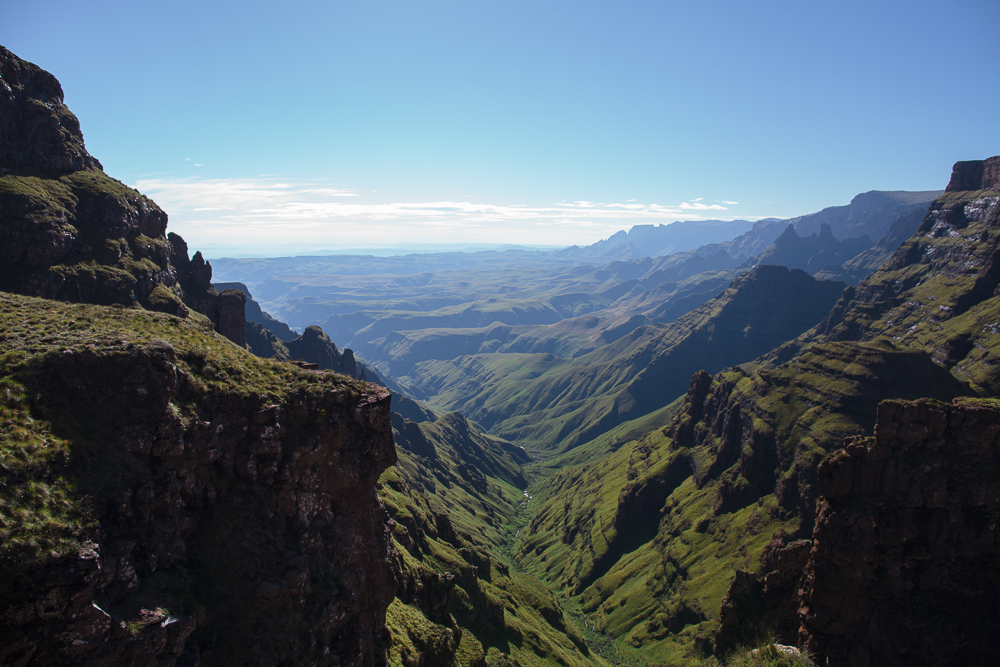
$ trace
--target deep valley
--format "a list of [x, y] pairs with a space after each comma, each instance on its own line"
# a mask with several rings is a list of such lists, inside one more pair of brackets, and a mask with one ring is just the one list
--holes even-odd
[[373, 257], [345, 255], [208, 260], [167, 229], [167, 215], [155, 202], [109, 176], [89, 153], [55, 76], [0, 49], [0, 352], [0, 666], [305, 665], [425, 667], [718, 665], [742, 647], [775, 643], [799, 647], [818, 666], [992, 665], [999, 610], [1000, 426], [1000, 157], [956, 163], [942, 192], [862, 192], [849, 203], [787, 220], [683, 222], [635, 227], [586, 247]]

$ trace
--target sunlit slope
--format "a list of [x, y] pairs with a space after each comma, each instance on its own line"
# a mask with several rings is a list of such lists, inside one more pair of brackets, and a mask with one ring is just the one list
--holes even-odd
[[429, 361], [417, 364], [409, 379], [414, 387], [429, 393], [431, 403], [460, 411], [493, 433], [524, 445], [529, 451], [552, 453], [571, 449], [628, 420], [662, 408], [685, 391], [692, 373], [705, 369], [714, 372], [731, 365], [750, 360], [813, 325], [829, 310], [843, 289], [844, 284], [816, 281], [803, 272], [764, 266], [740, 277], [720, 296], [669, 325], [643, 326], [602, 348], [572, 360], [546, 355], [474, 355], [450, 361]]
[[809, 535], [815, 507], [815, 472], [818, 461], [851, 434], [872, 432], [878, 401], [890, 398], [947, 398], [970, 394], [997, 396], [1000, 359], [1000, 263], [1000, 192], [949, 193], [936, 201], [917, 235], [902, 245], [880, 271], [847, 292], [823, 323], [753, 365], [755, 373], [729, 369], [713, 378], [701, 373], [693, 377], [683, 410], [668, 427], [648, 434], [607, 457], [564, 471], [548, 482], [545, 503], [521, 536], [520, 557], [525, 567], [568, 592], [580, 592], [583, 605], [601, 625], [658, 660], [677, 665], [712, 639], [721, 599], [736, 568], [757, 569], [765, 545], [779, 528], [800, 536]]
[[568, 593], [581, 593], [585, 610], [594, 612], [599, 623], [636, 646], [646, 646], [657, 659], [667, 659], [691, 649], [695, 637], [711, 638], [720, 604], [734, 568], [756, 569], [763, 547], [779, 527], [794, 532], [804, 520], [809, 523], [815, 496], [815, 466], [847, 436], [871, 431], [878, 400], [925, 395], [946, 398], [970, 391], [921, 353], [896, 350], [889, 346], [842, 343], [816, 347], [783, 368], [751, 376], [734, 369], [713, 379], [705, 373], [695, 376], [683, 410], [671, 424], [595, 462], [566, 470], [548, 482], [545, 503], [521, 536], [520, 557], [523, 565]]
[[983, 393], [1000, 393], [1000, 373], [993, 362], [992, 351], [997, 330], [996, 290], [1000, 284], [1000, 193], [994, 191], [948, 192], [933, 203], [918, 233], [901, 245], [888, 261], [865, 282], [847, 291], [829, 316], [820, 325], [767, 356], [765, 361], [769, 366], [779, 363], [813, 341], [859, 340], [864, 341], [887, 338], [898, 345], [927, 351], [941, 365], [960, 378], [977, 385]]
[[590, 651], [580, 630], [549, 589], [534, 577], [511, 570], [505, 554], [509, 540], [522, 524], [526, 502], [523, 466], [528, 460], [523, 451], [501, 440], [483, 435], [456, 412], [437, 418], [428, 412], [418, 416], [413, 405], [406, 405], [405, 412], [423, 420], [418, 423], [394, 413], [393, 428], [400, 462], [382, 476], [379, 493], [393, 520], [392, 532], [399, 560], [400, 588], [386, 618], [392, 638], [389, 660], [393, 666], [428, 665], [480, 666], [512, 664], [527, 665], [605, 665], [604, 661]]

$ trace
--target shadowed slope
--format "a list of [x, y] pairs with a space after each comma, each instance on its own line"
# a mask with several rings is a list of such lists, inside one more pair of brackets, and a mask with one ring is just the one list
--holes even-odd
[[414, 375], [421, 378], [418, 386], [434, 396], [431, 402], [462, 411], [492, 432], [525, 445], [531, 451], [552, 453], [573, 448], [622, 423], [662, 407], [684, 391], [691, 374], [705, 367], [714, 371], [742, 361], [748, 361], [821, 318], [840, 294], [843, 284], [815, 281], [803, 272], [777, 267], [760, 267], [737, 279], [723, 295], [669, 325], [640, 327], [611, 344], [570, 361], [546, 355], [469, 356], [451, 362], [433, 361], [418, 364]]

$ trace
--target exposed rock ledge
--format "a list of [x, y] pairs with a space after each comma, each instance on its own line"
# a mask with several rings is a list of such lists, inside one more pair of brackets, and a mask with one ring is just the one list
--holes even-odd
[[874, 436], [850, 438], [818, 467], [818, 515], [811, 540], [795, 540], [779, 532], [765, 550], [761, 577], [739, 571], [723, 603], [715, 650], [722, 654], [755, 636], [774, 635], [781, 640], [805, 646], [823, 667], [893, 667], [995, 664], [995, 633], [1000, 624], [1000, 547], [997, 528], [1000, 508], [1000, 401], [958, 398], [951, 404], [925, 399], [914, 401], [891, 400], [880, 402]]
[[809, 562], [804, 573], [800, 611], [802, 641], [831, 666], [994, 665], [996, 632], [1000, 625], [1000, 578], [997, 522], [1000, 517], [1000, 402], [957, 399], [951, 406], [933, 401], [887, 401], [880, 404], [874, 437], [850, 439], [843, 450], [827, 458], [818, 470], [821, 501]]
[[[72, 350], [53, 356], [21, 379], [35, 397], [33, 412], [45, 415], [59, 433], [75, 429], [73, 458], [84, 460], [80, 484], [100, 488], [91, 538], [77, 554], [0, 579], [0, 665], [311, 665], [366, 666], [385, 662], [385, 611], [396, 591], [386, 512], [373, 492], [378, 476], [396, 460], [389, 417], [389, 393], [326, 373], [309, 376], [278, 399], [249, 395], [234, 383], [213, 385], [183, 369], [170, 344], [156, 341], [141, 350], [100, 352]], [[25, 484], [2, 469], [0, 484]], [[76, 417], [65, 418], [71, 401]]]

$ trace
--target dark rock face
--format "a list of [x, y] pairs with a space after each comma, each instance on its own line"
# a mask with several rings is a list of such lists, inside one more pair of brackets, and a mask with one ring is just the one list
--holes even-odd
[[352, 350], [346, 349], [341, 353], [331, 339], [317, 326], [308, 326], [301, 336], [285, 343], [291, 358], [303, 360], [307, 362], [317, 364], [322, 370], [332, 370], [350, 377], [365, 379], [364, 371], [359, 372], [358, 365]]
[[62, 88], [55, 77], [33, 64], [19, 59], [0, 45], [0, 129], [0, 165], [19, 165], [60, 172], [67, 172], [85, 169], [101, 169], [100, 163], [86, 152], [78, 119], [65, 105]]
[[722, 603], [720, 611], [720, 626], [715, 636], [714, 651], [716, 655], [725, 655], [747, 642], [749, 638], [773, 637], [781, 644], [796, 644], [799, 626], [798, 611], [799, 604], [798, 593], [803, 570], [809, 556], [813, 541], [805, 539], [794, 540], [786, 533], [778, 532], [765, 549], [761, 569], [768, 574], [762, 578], [750, 572], [738, 570]]
[[217, 290], [237, 289], [243, 292], [247, 295], [246, 306], [246, 318], [248, 323], [255, 323], [265, 330], [269, 331], [276, 338], [280, 341], [290, 341], [296, 338], [297, 334], [289, 328], [287, 324], [274, 318], [269, 314], [263, 311], [258, 303], [252, 298], [246, 285], [236, 282], [214, 284]]
[[185, 242], [176, 235], [166, 236], [167, 216], [153, 201], [103, 173], [100, 163], [87, 153], [77, 118], [66, 108], [58, 81], [51, 75], [0, 46], [0, 290], [72, 302], [135, 305], [184, 317], [189, 307], [210, 317], [220, 332], [241, 347], [245, 345], [244, 319], [236, 294], [221, 298], [211, 285], [211, 267], [197, 254], [189, 261]]
[[159, 284], [176, 291], [176, 280], [170, 248], [163, 237], [168, 217], [153, 202], [97, 171], [80, 171], [56, 179], [24, 175], [8, 170], [0, 179], [0, 287], [8, 291], [47, 298], [104, 304], [123, 303], [143, 303]]
[[872, 242], [868, 236], [838, 240], [834, 235], [829, 225], [822, 223], [819, 232], [802, 238], [797, 234], [794, 226], [790, 224], [771, 246], [750, 262], [754, 263], [782, 265], [792, 269], [801, 269], [812, 275], [830, 266], [838, 266], [855, 257], [872, 246]]
[[995, 156], [984, 160], [965, 161], [955, 162], [951, 178], [945, 192], [989, 190], [1000, 190], [1000, 156]]
[[[0, 581], [0, 665], [180, 665], [299, 664], [364, 666], [384, 663], [385, 611], [396, 591], [387, 514], [373, 491], [380, 473], [396, 461], [389, 415], [389, 393], [371, 385], [359, 396], [332, 379], [323, 390], [299, 389], [275, 403], [239, 393], [238, 388], [211, 390], [179, 367], [171, 345], [158, 343], [126, 354], [66, 353], [27, 380], [41, 409], [57, 424], [71, 399], [86, 420], [72, 424], [133, 462], [125, 479], [115, 479], [99, 500], [103, 505], [94, 538], [73, 558]], [[195, 608], [191, 617], [162, 609]], [[141, 408], [129, 407], [135, 396], [144, 397]], [[142, 609], [124, 611], [128, 605], [142, 603]]]
[[830, 666], [995, 664], [995, 634], [1000, 624], [997, 520], [1000, 515], [1000, 493], [995, 482], [1000, 472], [1000, 404], [958, 399], [952, 406], [931, 401], [881, 403], [874, 437], [848, 440], [846, 449], [827, 458], [819, 468], [820, 510], [802, 592], [801, 639]]

